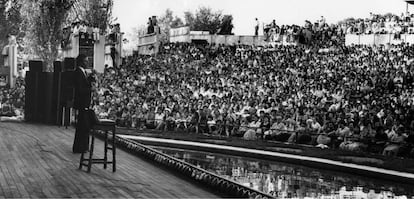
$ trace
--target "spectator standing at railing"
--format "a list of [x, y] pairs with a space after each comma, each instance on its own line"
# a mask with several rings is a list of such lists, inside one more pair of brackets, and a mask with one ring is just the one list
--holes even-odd
[[409, 136], [403, 132], [403, 128], [404, 127], [400, 126], [392, 129], [388, 135], [389, 140], [385, 147], [383, 151], [383, 155], [397, 156], [400, 151], [400, 149], [403, 145], [405, 143], [405, 139]]
[[151, 17], [149, 17], [148, 20], [147, 26], [148, 24], [147, 29], [147, 34], [151, 34], [154, 33], [154, 25]]
[[258, 18], [255, 18], [255, 36], [258, 36], [259, 32], [259, 28], [260, 24]]
[[199, 128], [198, 124], [199, 118], [200, 117], [198, 112], [195, 108], [191, 108], [191, 115], [190, 124], [188, 128], [190, 132], [200, 133], [199, 132]]
[[198, 127], [199, 133], [206, 134], [210, 133], [209, 132], [208, 119], [210, 115], [209, 113], [208, 106], [205, 105], [200, 107], [199, 114]]

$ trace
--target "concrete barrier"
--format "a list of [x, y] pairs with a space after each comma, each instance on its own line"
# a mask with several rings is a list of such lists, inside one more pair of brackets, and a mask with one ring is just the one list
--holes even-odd
[[[125, 138], [121, 136], [116, 136], [109, 139], [115, 139], [116, 146], [126, 149], [135, 154], [148, 159], [160, 165], [170, 169], [192, 179], [196, 182], [200, 183], [207, 187], [220, 192], [227, 197], [238, 198], [259, 198], [266, 199], [275, 198], [271, 195], [243, 185], [237, 182], [230, 179], [224, 178], [214, 173], [201, 168], [169, 155], [163, 153], [139, 143], [130, 139]], [[105, 135], [101, 132], [98, 132], [101, 137]]]
[[138, 53], [141, 54], [146, 55], [150, 55], [158, 53], [159, 49], [160, 42], [159, 39], [159, 35], [157, 34], [147, 34], [149, 35], [144, 35], [139, 37], [138, 46]]
[[281, 161], [294, 164], [303, 165], [311, 167], [331, 170], [336, 171], [351, 173], [363, 176], [371, 177], [385, 180], [405, 182], [414, 185], [414, 173], [411, 173], [386, 169], [377, 167], [344, 162], [316, 157], [312, 157], [281, 152], [278, 152], [263, 150], [217, 144], [179, 140], [168, 139], [164, 138], [157, 138], [132, 135], [118, 135], [125, 139], [130, 139], [139, 141], [141, 143], [160, 146], [175, 147], [194, 150], [199, 150], [216, 153], [223, 153], [231, 155], [238, 155], [243, 154], [243, 156], [252, 157], [260, 157], [268, 160]]
[[377, 45], [396, 44], [407, 43], [414, 44], [414, 34], [401, 34], [399, 38], [394, 35], [396, 34], [363, 34], [359, 35], [355, 34], [347, 34], [345, 37], [345, 44], [349, 46], [350, 45]]
[[231, 35], [227, 35], [229, 36], [226, 36], [226, 44], [230, 45], [234, 45], [238, 44], [239, 40], [238, 36]]
[[273, 42], [268, 42], [264, 40], [264, 36], [237, 35], [217, 35], [195, 34], [187, 34], [185, 35], [176, 35], [170, 36], [170, 42], [174, 43], [179, 42], [185, 42], [189, 43], [193, 40], [205, 40], [209, 43], [221, 44], [228, 45], [238, 45], [236, 44], [249, 45], [264, 46], [266, 45], [273, 44], [290, 45], [296, 42], [287, 42], [286, 40], [287, 36], [283, 35], [279, 41]]

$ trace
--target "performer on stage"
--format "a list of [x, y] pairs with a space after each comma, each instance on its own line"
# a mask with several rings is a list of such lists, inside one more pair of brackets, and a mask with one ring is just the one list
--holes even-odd
[[75, 91], [74, 102], [74, 107], [78, 112], [78, 119], [77, 119], [75, 136], [72, 151], [73, 149], [73, 153], [80, 153], [88, 151], [89, 141], [89, 134], [91, 127], [91, 123], [90, 118], [87, 113], [91, 103], [91, 98], [92, 82], [94, 81], [94, 77], [92, 75], [88, 75], [85, 69], [88, 64], [88, 60], [85, 54], [80, 54], [76, 59], [77, 69], [76, 67], [74, 78]]

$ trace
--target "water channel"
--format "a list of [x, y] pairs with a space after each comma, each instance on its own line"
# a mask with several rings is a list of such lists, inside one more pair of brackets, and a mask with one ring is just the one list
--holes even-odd
[[361, 199], [400, 198], [414, 198], [414, 186], [400, 182], [387, 181], [345, 173], [330, 171], [280, 162], [244, 157], [182, 149], [153, 146], [153, 148], [219, 175], [225, 178], [230, 179], [244, 185], [273, 195], [279, 198], [338, 198]]

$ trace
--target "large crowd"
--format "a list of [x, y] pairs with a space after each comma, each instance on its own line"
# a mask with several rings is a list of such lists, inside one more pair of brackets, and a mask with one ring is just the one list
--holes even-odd
[[400, 16], [392, 14], [380, 15], [371, 13], [370, 17], [365, 19], [361, 18], [352, 20], [349, 20], [344, 24], [347, 28], [347, 33], [360, 34], [393, 34], [397, 35], [404, 34], [414, 34], [414, 14], [406, 13], [402, 13]]
[[[381, 46], [345, 45], [337, 40], [343, 39], [343, 32], [333, 26], [317, 26], [312, 32], [319, 36], [313, 38], [312, 45], [249, 46], [243, 45], [227, 46], [211, 44], [199, 45], [184, 43], [168, 43], [161, 46], [158, 54], [153, 56], [135, 55], [125, 58], [121, 67], [106, 67], [104, 74], [98, 74], [93, 96], [96, 111], [99, 117], [114, 119], [120, 127], [206, 134], [224, 136], [236, 136], [248, 140], [260, 139], [312, 145], [324, 148], [337, 148], [355, 151], [364, 151], [380, 153], [385, 155], [414, 156], [414, 46], [407, 44]], [[23, 110], [24, 88], [23, 81], [19, 81], [16, 88], [8, 90], [2, 89], [0, 100], [3, 115], [16, 115], [15, 111], [6, 110]], [[279, 31], [285, 31], [282, 27]]]
[[263, 30], [265, 41], [288, 44], [294, 44], [297, 42], [309, 44], [309, 38], [312, 38], [313, 42], [319, 44], [323, 43], [330, 44], [325, 41], [330, 41], [334, 43], [344, 43], [345, 34], [393, 34], [395, 39], [401, 39], [401, 34], [414, 34], [414, 14], [406, 13], [402, 13], [401, 15], [387, 14], [383, 15], [370, 13], [370, 16], [366, 18], [356, 18], [358, 19], [351, 18], [344, 20], [336, 24], [328, 24], [323, 16], [314, 22], [306, 21], [304, 26], [292, 25], [278, 25], [275, 20], [268, 24], [264, 25]]
[[108, 117], [116, 120], [118, 126], [176, 131], [181, 131], [228, 136], [239, 136], [245, 139], [264, 139], [291, 142], [358, 151], [374, 151], [389, 155], [397, 155], [412, 156], [412, 148], [414, 141], [414, 128], [413, 55], [414, 47], [406, 44], [376, 47], [333, 45], [329, 48], [311, 47], [302, 45], [294, 46], [258, 47], [250, 46], [222, 46], [210, 45], [198, 46], [190, 44], [179, 43], [163, 45], [161, 53], [155, 56], [134, 56], [128, 57], [121, 68], [108, 68], [99, 78], [95, 99], [100, 117]]
[[344, 20], [336, 24], [328, 24], [322, 15], [321, 19], [314, 22], [306, 21], [304, 26], [292, 25], [280, 25], [274, 20], [270, 23], [263, 26], [263, 32], [266, 41], [287, 44], [303, 43], [310, 44], [309, 40], [312, 40], [312, 44], [321, 44], [334, 45], [338, 43], [345, 43], [345, 34], [363, 34], [367, 35], [374, 34], [392, 34], [394, 39], [401, 39], [401, 34], [414, 34], [414, 14], [406, 13], [402, 13], [401, 15], [387, 14], [383, 15], [370, 13], [370, 17], [364, 18], [356, 18], [358, 19], [351, 18]]
[[265, 25], [263, 30], [265, 41], [278, 43], [291, 44], [301, 43], [302, 44], [313, 45], [321, 47], [322, 45], [329, 46], [341, 44], [345, 43], [345, 39], [346, 27], [344, 24], [328, 24], [323, 16], [318, 20], [313, 23], [307, 20], [304, 26], [292, 25], [278, 25], [274, 19], [270, 24]]
[[20, 77], [16, 79], [16, 83], [14, 87], [9, 89], [9, 85], [4, 85], [0, 87], [0, 120], [7, 120], [12, 117], [16, 119], [22, 120], [24, 116], [24, 96], [25, 90], [24, 79]]

